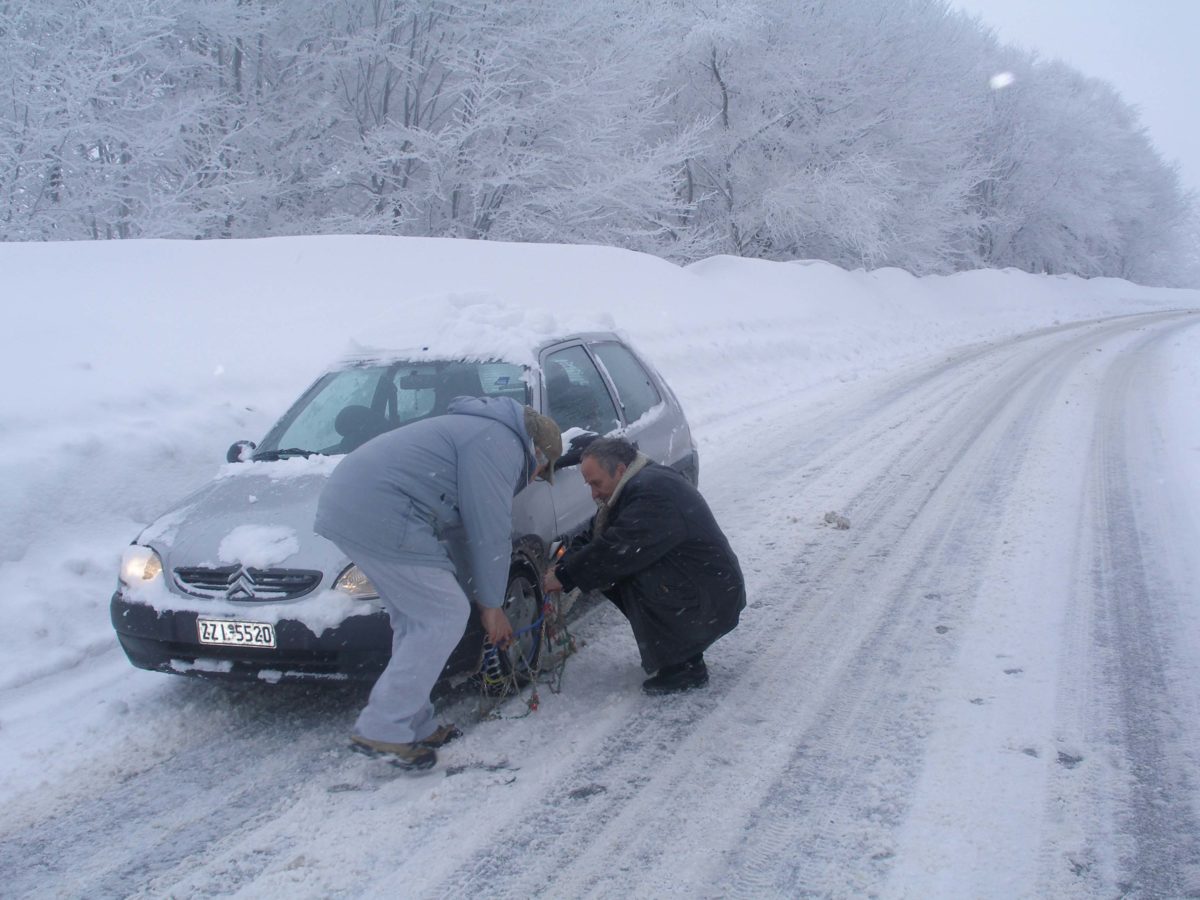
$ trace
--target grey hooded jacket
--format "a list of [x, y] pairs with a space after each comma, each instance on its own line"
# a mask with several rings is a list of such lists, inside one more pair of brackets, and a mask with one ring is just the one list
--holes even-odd
[[513, 496], [528, 484], [536, 466], [531, 440], [524, 425], [524, 407], [508, 397], [460, 398], [452, 401], [447, 415], [421, 420], [373, 438], [346, 456], [332, 473], [319, 499], [314, 530], [354, 557], [355, 551], [412, 565], [455, 570], [443, 539], [463, 540], [478, 602], [493, 608], [503, 603], [511, 556]]

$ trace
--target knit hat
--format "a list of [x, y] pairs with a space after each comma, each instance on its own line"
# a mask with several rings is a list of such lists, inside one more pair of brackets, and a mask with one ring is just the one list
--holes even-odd
[[533, 444], [539, 465], [546, 463], [544, 477], [547, 482], [553, 483], [554, 463], [562, 454], [562, 442], [560, 428], [554, 420], [538, 413], [530, 407], [525, 406], [525, 426]]

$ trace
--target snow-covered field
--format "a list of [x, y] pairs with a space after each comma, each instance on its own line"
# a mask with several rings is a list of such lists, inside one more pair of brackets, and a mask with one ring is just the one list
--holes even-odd
[[[234, 241], [0, 245], [3, 295], [0, 518], [0, 871], [12, 896], [799, 896], [1175, 896], [1199, 892], [1200, 563], [1200, 292], [991, 271], [918, 279], [896, 270], [846, 272], [822, 263], [769, 263], [718, 257], [686, 268], [616, 249], [345, 237]], [[361, 691], [219, 686], [132, 670], [116, 645], [106, 613], [122, 546], [176, 498], [214, 475], [233, 439], [256, 439], [326, 363], [352, 346], [420, 346], [439, 339], [493, 348], [532, 335], [596, 326], [621, 329], [679, 393], [702, 452], [701, 486], [744, 562], [751, 599], [742, 627], [712, 648], [710, 690], [664, 701], [641, 696], [634, 644], [618, 615], [598, 606], [577, 624], [586, 646], [568, 665], [565, 688], [525, 719], [475, 722], [469, 698], [446, 712], [468, 728], [430, 776], [397, 778], [344, 750]], [[846, 531], [825, 524], [830, 510], [851, 520]]]

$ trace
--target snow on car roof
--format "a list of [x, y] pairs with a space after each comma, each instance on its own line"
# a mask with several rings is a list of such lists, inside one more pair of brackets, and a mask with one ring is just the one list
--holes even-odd
[[368, 362], [404, 360], [446, 360], [503, 361], [537, 368], [537, 349], [547, 342], [577, 334], [615, 331], [615, 322], [610, 315], [603, 313], [582, 313], [577, 310], [553, 311], [542, 308], [514, 305], [497, 296], [483, 292], [434, 295], [403, 303], [387, 313], [350, 330], [353, 338], [338, 359], [339, 366]]

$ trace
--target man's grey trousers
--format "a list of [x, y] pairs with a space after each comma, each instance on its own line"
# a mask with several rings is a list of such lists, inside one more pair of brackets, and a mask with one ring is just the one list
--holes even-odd
[[354, 734], [370, 739], [395, 743], [409, 743], [426, 738], [437, 729], [430, 693], [449, 656], [463, 636], [469, 614], [469, 602], [453, 573], [439, 568], [408, 565], [355, 552], [351, 557], [376, 588], [390, 619], [393, 635], [391, 660], [371, 690], [367, 706], [361, 712], [354, 726]]

